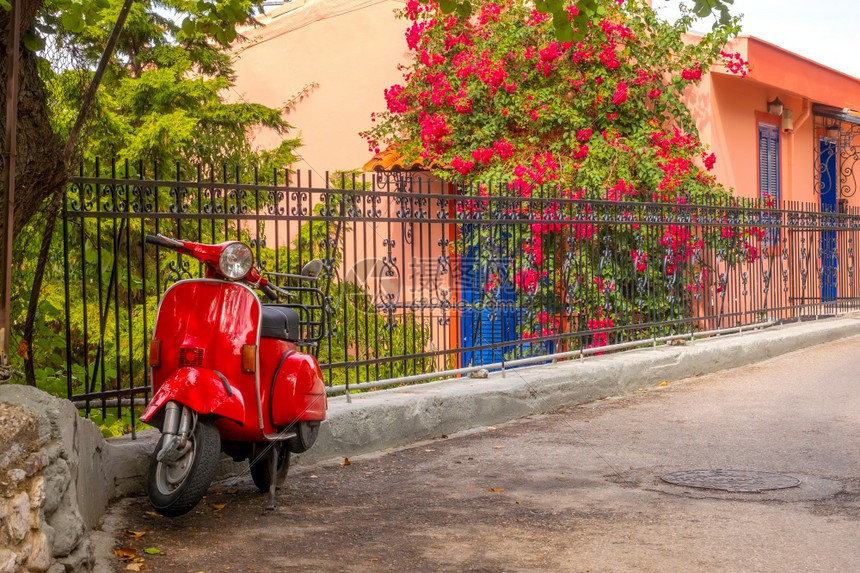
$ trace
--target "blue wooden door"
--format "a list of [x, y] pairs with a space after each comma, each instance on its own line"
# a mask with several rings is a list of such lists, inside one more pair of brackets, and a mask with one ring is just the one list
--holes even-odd
[[[839, 177], [837, 161], [838, 150], [836, 142], [822, 137], [819, 141], [820, 175], [820, 208], [822, 213], [837, 213], [838, 181]], [[838, 267], [836, 230], [821, 230], [820, 240], [821, 266], [821, 302], [835, 301], [837, 297], [837, 275]], [[831, 225], [835, 224], [835, 218], [822, 216], [822, 225]]]
[[483, 348], [474, 348], [501, 342], [516, 340], [516, 325], [513, 304], [516, 298], [514, 289], [508, 277], [498, 277], [501, 286], [491, 296], [486, 287], [488, 277], [486, 271], [481, 264], [478, 247], [472, 246], [466, 249], [460, 260], [460, 288], [462, 305], [460, 331], [460, 347], [467, 350], [461, 353], [461, 366], [478, 365], [485, 365], [502, 362], [504, 352], [509, 351], [511, 347]]

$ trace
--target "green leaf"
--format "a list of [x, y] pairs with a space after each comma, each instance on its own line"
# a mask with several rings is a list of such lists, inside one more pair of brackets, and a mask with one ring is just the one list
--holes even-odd
[[[37, 52], [43, 49], [45, 45], [44, 39], [37, 35], [32, 32], [28, 32], [24, 37], [23, 42], [24, 46], [28, 51], [33, 52]], [[0, 0], [1, 4], [3, 0]]]
[[184, 19], [181, 25], [181, 29], [184, 34], [189, 37], [194, 36], [196, 28], [195, 22], [189, 17]]
[[6, 12], [11, 11], [11, 4], [6, 0], [0, 0], [0, 7], [2, 7]]
[[562, 0], [546, 0], [546, 5], [549, 12], [556, 13], [563, 11], [564, 6]]
[[461, 18], [466, 19], [471, 15], [472, 9], [472, 5], [469, 0], [465, 0], [457, 5], [456, 9]]
[[451, 0], [439, 0], [439, 4], [440, 8], [444, 13], [449, 14], [453, 12], [456, 8], [455, 2]]
[[553, 23], [556, 36], [559, 41], [566, 42], [574, 41], [575, 36], [574, 31], [573, 24], [568, 17], [566, 12], [560, 13], [553, 13]]
[[712, 10], [712, 7], [708, 1], [709, 0], [699, 0], [693, 8], [693, 12], [696, 16], [700, 18], [704, 18], [711, 14]]
[[85, 26], [85, 22], [82, 13], [78, 10], [71, 10], [62, 14], [61, 19], [62, 24], [69, 32], [77, 34], [83, 31]]
[[155, 547], [144, 548], [144, 553], [148, 554], [149, 555], [158, 555], [163, 554], [161, 550]]

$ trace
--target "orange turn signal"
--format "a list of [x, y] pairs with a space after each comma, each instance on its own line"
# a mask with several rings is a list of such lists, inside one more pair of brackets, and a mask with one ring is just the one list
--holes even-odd
[[256, 371], [256, 361], [257, 345], [243, 345], [242, 352], [242, 358], [241, 367], [243, 372], [252, 373]]
[[150, 340], [149, 357], [149, 365], [154, 368], [160, 367], [160, 361], [161, 341], [156, 339]]

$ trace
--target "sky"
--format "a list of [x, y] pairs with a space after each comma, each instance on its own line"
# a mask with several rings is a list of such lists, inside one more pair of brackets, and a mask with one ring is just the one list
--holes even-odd
[[[829, 67], [860, 78], [860, 0], [735, 0], [729, 11], [734, 15], [743, 15], [741, 35], [751, 35]], [[679, 0], [653, 0], [653, 6], [661, 16], [671, 21], [679, 16]], [[707, 31], [713, 22], [707, 19], [697, 22], [692, 28], [696, 31]], [[688, 0], [686, 5], [692, 5], [692, 1]]]

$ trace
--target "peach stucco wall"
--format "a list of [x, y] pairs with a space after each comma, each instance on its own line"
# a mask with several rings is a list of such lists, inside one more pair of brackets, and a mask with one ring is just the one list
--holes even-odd
[[[326, 171], [358, 169], [373, 155], [358, 133], [371, 127], [371, 113], [385, 110], [383, 90], [403, 79], [398, 65], [409, 61], [404, 34], [408, 21], [395, 19], [394, 10], [403, 6], [403, 2], [396, 0], [295, 0], [280, 10], [281, 15], [265, 20], [270, 25], [245, 31], [249, 41], [235, 46], [236, 93], [248, 101], [278, 108], [312, 82], [318, 84], [285, 118], [295, 128], [288, 136], [300, 136], [303, 142], [299, 152], [304, 161], [294, 169], [313, 170], [318, 176]], [[280, 142], [277, 136], [269, 131], [257, 134], [255, 144], [261, 148], [272, 148]]]

